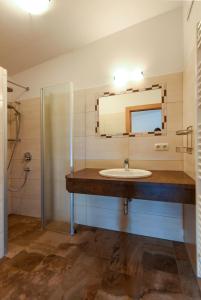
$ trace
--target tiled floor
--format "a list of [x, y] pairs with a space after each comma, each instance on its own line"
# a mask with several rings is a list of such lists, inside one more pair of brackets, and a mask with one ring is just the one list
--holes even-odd
[[34, 218], [11, 215], [9, 219], [9, 251], [7, 257], [0, 262], [0, 299], [23, 300], [27, 299], [74, 300], [112, 300], [116, 299], [123, 300], [139, 299], [144, 300], [180, 300], [201, 299], [198, 287], [183, 244], [169, 241], [150, 238], [105, 230], [82, 227], [73, 238], [60, 233], [40, 230], [40, 221]]

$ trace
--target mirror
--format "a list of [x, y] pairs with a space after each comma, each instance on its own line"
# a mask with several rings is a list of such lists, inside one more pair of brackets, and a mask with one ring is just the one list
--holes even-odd
[[99, 111], [98, 109], [99, 117], [98, 123], [99, 125], [99, 135], [120, 135], [124, 134], [137, 135], [149, 133], [156, 134], [162, 134], [164, 127], [164, 119], [163, 106], [164, 102], [163, 91], [162, 86], [157, 88], [149, 88], [142, 90], [138, 90], [115, 95], [104, 96], [99, 98]]

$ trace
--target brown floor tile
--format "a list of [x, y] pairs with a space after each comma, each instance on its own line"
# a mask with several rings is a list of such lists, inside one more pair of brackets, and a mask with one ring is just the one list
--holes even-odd
[[112, 295], [117, 297], [121, 297], [126, 296], [131, 298], [132, 299], [136, 298], [140, 298], [140, 295], [143, 294], [143, 284], [142, 278], [139, 274], [139, 276], [130, 276], [126, 274], [119, 273], [110, 271], [110, 272], [107, 271], [104, 275], [103, 277], [101, 289], [107, 294]]
[[182, 294], [178, 294], [170, 293], [171, 294], [165, 293], [160, 293], [152, 292], [150, 293], [145, 295], [139, 300], [192, 300], [192, 299], [187, 297]]
[[44, 256], [40, 254], [36, 253], [29, 253], [25, 251], [21, 251], [20, 253], [15, 256], [12, 260], [12, 265], [15, 267], [24, 271], [30, 272], [31, 271], [44, 259]]
[[41, 230], [39, 219], [22, 216], [11, 215], [9, 219], [9, 249], [7, 257], [0, 261], [0, 299], [5, 300], [106, 300], [201, 300], [199, 289], [186, 252], [184, 244], [163, 240], [83, 226], [78, 227], [77, 234], [72, 237], [69, 235], [45, 230]]
[[70, 240], [70, 236], [69, 236], [65, 234], [54, 232], [48, 231], [44, 231], [42, 235], [37, 238], [37, 242], [41, 244], [43, 244], [50, 247], [57, 247], [62, 243], [64, 243]]
[[190, 261], [185, 260], [187, 261], [177, 261], [179, 275], [180, 277], [181, 286], [183, 294], [197, 300], [200, 299], [200, 290], [198, 286], [197, 281], [196, 279], [190, 263]]
[[184, 243], [177, 242], [173, 242], [173, 244], [175, 252], [176, 260], [180, 260], [187, 261], [189, 260], [188, 256]]
[[144, 252], [142, 259], [143, 268], [149, 270], [157, 270], [169, 273], [176, 274], [178, 273], [177, 265], [176, 260], [172, 257], [166, 255], [158, 254], [153, 254], [146, 252]]
[[152, 270], [154, 271], [144, 271], [143, 273], [143, 277], [141, 283], [143, 286], [143, 294], [145, 294], [152, 291], [163, 293], [182, 293], [179, 275], [177, 274], [172, 274], [160, 271]]

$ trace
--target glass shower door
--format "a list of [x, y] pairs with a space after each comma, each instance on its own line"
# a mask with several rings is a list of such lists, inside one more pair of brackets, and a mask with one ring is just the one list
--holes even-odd
[[72, 102], [73, 104], [73, 88], [71, 83], [70, 83], [43, 88], [41, 92], [41, 108], [42, 114], [41, 118], [42, 130], [42, 134], [41, 138], [42, 144], [42, 210], [42, 222], [44, 227], [49, 230], [66, 232], [68, 230], [69, 216], [69, 196], [66, 190], [65, 175], [70, 172], [70, 160], [71, 146], [72, 142], [71, 138], [73, 107]]

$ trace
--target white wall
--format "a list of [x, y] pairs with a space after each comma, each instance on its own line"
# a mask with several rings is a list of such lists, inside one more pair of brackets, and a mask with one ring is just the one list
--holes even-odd
[[195, 49], [196, 41], [196, 27], [197, 23], [201, 20], [201, 2], [199, 1], [195, 1], [193, 6], [189, 20], [187, 20], [187, 17], [189, 10], [191, 2], [192, 1], [185, 1], [185, 3], [183, 5], [183, 23], [184, 43], [184, 60], [186, 64], [192, 53]]
[[13, 76], [13, 80], [31, 87], [30, 93], [26, 94], [26, 98], [32, 98], [40, 95], [40, 88], [46, 86], [68, 81], [72, 81], [76, 89], [89, 88], [106, 84], [110, 84], [113, 77], [113, 73], [116, 68], [122, 67], [132, 68], [138, 66], [143, 70], [146, 77], [164, 74], [179, 72], [183, 70], [183, 66], [182, 18], [181, 10], [177, 9], [168, 13], [164, 14], [131, 27], [127, 29], [100, 40], [81, 49], [73, 52], [69, 54], [63, 55], [20, 73]]
[[5, 176], [4, 178], [5, 172], [5, 143], [4, 143], [6, 136], [6, 125], [5, 127], [6, 121], [6, 114], [7, 94], [7, 71], [0, 67], [0, 258], [3, 257], [4, 253], [4, 204], [5, 192], [4, 188], [5, 182]]

